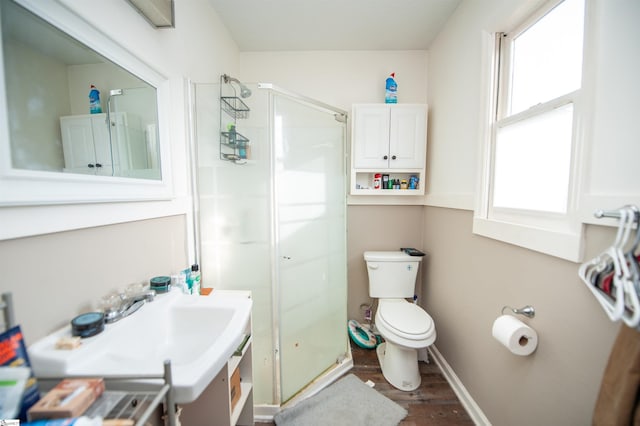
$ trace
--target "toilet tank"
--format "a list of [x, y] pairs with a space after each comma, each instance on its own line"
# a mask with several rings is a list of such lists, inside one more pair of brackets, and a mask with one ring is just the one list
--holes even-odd
[[367, 267], [369, 282], [369, 296], [375, 298], [408, 298], [414, 296], [415, 284], [419, 263], [423, 257], [415, 256], [411, 256], [402, 251], [368, 251], [363, 254]]

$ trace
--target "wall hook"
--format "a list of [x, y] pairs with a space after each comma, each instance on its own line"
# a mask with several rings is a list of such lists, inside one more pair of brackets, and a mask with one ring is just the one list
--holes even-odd
[[509, 306], [505, 305], [502, 309], [502, 314], [504, 314], [504, 310], [507, 309], [511, 310], [514, 314], [517, 314], [526, 316], [529, 318], [534, 318], [535, 316], [535, 311], [534, 307], [529, 305], [525, 306], [524, 307], [519, 309], [515, 309]]

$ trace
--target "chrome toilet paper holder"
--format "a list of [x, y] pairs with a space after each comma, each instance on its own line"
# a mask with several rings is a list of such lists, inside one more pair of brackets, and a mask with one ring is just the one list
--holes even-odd
[[529, 318], [534, 318], [535, 316], [535, 310], [533, 306], [529, 305], [527, 305], [519, 309], [513, 308], [507, 305], [505, 305], [502, 309], [501, 313], [504, 314], [505, 309], [509, 309], [510, 310], [515, 314], [527, 316]]

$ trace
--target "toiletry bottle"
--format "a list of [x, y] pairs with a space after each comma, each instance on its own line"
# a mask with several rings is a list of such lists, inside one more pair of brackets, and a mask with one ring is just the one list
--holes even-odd
[[190, 276], [192, 284], [191, 289], [191, 294], [194, 295], [200, 295], [201, 278], [198, 264], [193, 264], [191, 267], [191, 271]]
[[397, 103], [397, 84], [394, 78], [396, 73], [391, 73], [389, 77], [386, 80], [386, 86], [385, 103]]
[[380, 173], [376, 173], [374, 176], [373, 187], [375, 189], [380, 189], [382, 176]]
[[91, 85], [89, 95], [89, 108], [91, 114], [95, 114], [102, 113], [102, 110], [100, 100], [100, 94], [97, 88], [93, 85]]
[[236, 144], [236, 128], [235, 124], [229, 124], [228, 127], [228, 136], [229, 144], [234, 145]]
[[383, 174], [382, 177], [382, 189], [389, 189], [389, 175], [387, 174]]

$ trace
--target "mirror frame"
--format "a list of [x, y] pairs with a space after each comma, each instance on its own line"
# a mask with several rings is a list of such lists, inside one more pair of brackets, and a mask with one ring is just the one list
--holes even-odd
[[37, 0], [13, 0], [13, 1], [85, 45], [107, 59], [143, 80], [156, 89], [157, 93], [161, 180], [157, 180], [75, 174], [70, 173], [16, 169], [12, 167], [5, 74], [4, 69], [4, 52], [0, 43], [0, 206], [48, 205], [132, 201], [167, 200], [174, 199], [171, 170], [170, 145], [170, 82], [166, 77], [159, 73], [74, 12], [58, 2]]

